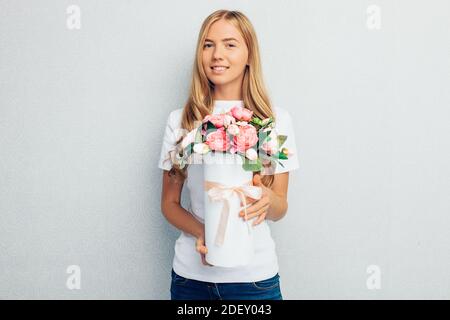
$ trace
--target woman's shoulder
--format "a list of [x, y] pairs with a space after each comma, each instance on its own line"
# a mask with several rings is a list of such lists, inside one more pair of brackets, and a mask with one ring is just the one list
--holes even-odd
[[276, 118], [279, 117], [285, 118], [288, 117], [288, 118], [291, 117], [290, 113], [287, 109], [277, 106], [272, 106], [272, 109], [274, 113]]
[[183, 112], [183, 108], [179, 108], [172, 110], [169, 115], [169, 118], [176, 120], [177, 119], [181, 119], [182, 114]]
[[178, 108], [173, 110], [169, 113], [169, 114], [167, 122], [172, 128], [176, 128], [180, 126], [181, 122], [182, 115], [183, 111], [183, 108]]
[[274, 113], [275, 119], [275, 124], [278, 128], [278, 129], [283, 131], [284, 130], [289, 129], [290, 126], [292, 126], [293, 120], [290, 111], [284, 108], [276, 106], [275, 105], [272, 109]]

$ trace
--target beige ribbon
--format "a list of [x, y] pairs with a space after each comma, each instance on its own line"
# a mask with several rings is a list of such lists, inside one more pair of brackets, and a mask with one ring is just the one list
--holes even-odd
[[[224, 201], [215, 240], [215, 244], [219, 246], [223, 245], [226, 229], [227, 227], [230, 208], [230, 197], [236, 192], [241, 199], [244, 206], [244, 215], [247, 219], [247, 209], [246, 196], [256, 199], [261, 198], [261, 188], [254, 186], [252, 180], [239, 186], [229, 187], [219, 183], [211, 181], [205, 181], [204, 187], [211, 201]], [[251, 232], [251, 227], [247, 224], [249, 235]]]

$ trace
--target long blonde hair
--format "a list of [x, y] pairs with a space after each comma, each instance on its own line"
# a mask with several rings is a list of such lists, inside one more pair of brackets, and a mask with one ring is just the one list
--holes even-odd
[[[196, 50], [196, 58], [194, 62], [189, 96], [183, 110], [181, 121], [181, 128], [190, 131], [194, 129], [196, 124], [213, 111], [214, 99], [213, 100], [214, 85], [207, 77], [202, 65], [202, 52], [204, 43], [211, 25], [218, 20], [223, 19], [231, 23], [238, 29], [245, 41], [248, 51], [248, 64], [246, 67], [242, 87], [243, 102], [245, 107], [253, 111], [254, 115], [262, 119], [275, 116], [271, 107], [271, 103], [264, 84], [263, 80], [259, 49], [258, 43], [255, 31], [249, 19], [242, 13], [238, 11], [218, 10], [209, 15], [204, 21], [201, 27], [198, 38]], [[182, 182], [187, 176], [187, 167], [180, 169], [175, 163], [168, 175], [179, 177]], [[268, 187], [272, 186], [273, 180], [273, 175], [263, 175], [261, 178], [263, 184]], [[184, 138], [182, 136], [177, 144]]]

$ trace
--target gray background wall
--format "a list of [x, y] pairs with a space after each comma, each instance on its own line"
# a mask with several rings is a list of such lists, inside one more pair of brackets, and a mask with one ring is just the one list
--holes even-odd
[[[448, 1], [364, 0], [328, 1], [38, 1], [0, 0], [0, 298], [5, 299], [129, 299], [168, 299], [173, 246], [179, 232], [167, 222], [160, 212], [161, 172], [157, 165], [165, 120], [171, 110], [181, 107], [186, 99], [196, 39], [202, 20], [213, 11], [222, 8], [242, 10], [253, 22], [260, 41], [264, 74], [274, 104], [291, 111], [297, 125], [296, 136], [301, 168], [290, 175], [288, 216], [271, 225], [279, 254], [282, 291], [285, 299], [450, 299], [450, 204], [449, 131], [450, 79], [450, 5]], [[74, 3], [81, 9], [81, 29], [69, 29], [67, 8]], [[81, 269], [81, 289], [69, 289], [67, 268], [74, 264]], [[373, 28], [372, 4], [381, 10], [379, 29]]]

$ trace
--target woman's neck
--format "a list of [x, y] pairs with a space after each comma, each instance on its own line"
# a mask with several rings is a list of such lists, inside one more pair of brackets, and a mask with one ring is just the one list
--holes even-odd
[[242, 83], [236, 82], [237, 83], [232, 83], [222, 86], [216, 86], [214, 89], [213, 96], [214, 100], [243, 100], [242, 97]]

